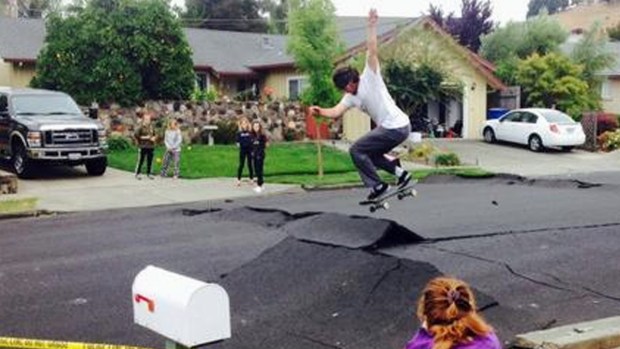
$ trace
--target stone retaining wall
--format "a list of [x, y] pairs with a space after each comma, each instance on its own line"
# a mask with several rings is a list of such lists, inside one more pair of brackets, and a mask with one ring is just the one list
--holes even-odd
[[[177, 102], [171, 103], [152, 101], [138, 107], [122, 108], [116, 105], [98, 109], [98, 116], [110, 134], [131, 137], [138, 123], [136, 115], [139, 110], [146, 108], [154, 111], [156, 124], [160, 118], [174, 118], [182, 120], [181, 126], [187, 141], [200, 142], [204, 139], [201, 133], [204, 125], [215, 125], [222, 122], [235, 122], [245, 115], [251, 121], [257, 119], [261, 121], [270, 138], [274, 142], [289, 140], [306, 140], [306, 126], [305, 113], [300, 104], [292, 102], [274, 102], [270, 103], [250, 102], [229, 102], [181, 103]], [[330, 124], [330, 139], [340, 139], [342, 131], [341, 121]]]

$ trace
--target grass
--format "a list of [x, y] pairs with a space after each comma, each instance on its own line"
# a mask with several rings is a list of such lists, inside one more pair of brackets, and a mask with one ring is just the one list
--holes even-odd
[[[317, 152], [316, 145], [312, 143], [277, 143], [269, 146], [266, 151], [265, 168], [265, 181], [273, 183], [298, 184], [309, 186], [324, 186], [350, 184], [362, 184], [357, 171], [351, 160], [349, 154], [327, 146], [322, 147], [324, 160], [324, 177], [319, 179], [317, 173]], [[227, 177], [235, 178], [238, 162], [238, 148], [233, 145], [218, 145], [212, 146], [200, 145], [184, 146], [181, 156], [181, 177], [188, 179]], [[456, 167], [418, 170], [413, 173], [416, 178], [420, 179], [433, 174], [448, 174], [466, 177], [486, 177], [492, 174], [477, 168], [468, 168]], [[131, 172], [134, 171], [138, 152], [136, 148], [110, 152], [108, 160], [111, 167]], [[159, 173], [164, 150], [160, 147], [155, 149], [155, 162], [152, 168], [155, 174]], [[387, 181], [393, 181], [393, 176], [382, 172], [382, 177]], [[248, 176], [246, 166], [244, 176]]]
[[26, 198], [24, 199], [18, 199], [0, 200], [0, 214], [12, 214], [31, 211], [35, 210], [37, 203], [37, 198]]

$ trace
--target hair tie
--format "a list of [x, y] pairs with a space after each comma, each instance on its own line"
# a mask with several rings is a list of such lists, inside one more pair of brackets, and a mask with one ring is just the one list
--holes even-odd
[[459, 291], [457, 290], [451, 290], [449, 291], [448, 292], [447, 297], [450, 303], [454, 303], [461, 298], [461, 295]]

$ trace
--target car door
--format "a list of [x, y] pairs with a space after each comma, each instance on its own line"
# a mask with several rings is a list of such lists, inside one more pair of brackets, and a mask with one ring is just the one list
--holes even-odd
[[8, 95], [0, 93], [0, 156], [4, 156], [8, 155], [9, 145], [9, 138], [10, 118], [8, 110]]
[[516, 138], [515, 142], [523, 144], [528, 144], [529, 139], [530, 135], [537, 132], [537, 127], [538, 117], [535, 113], [529, 112], [522, 112], [520, 125], [516, 134], [517, 140]]
[[521, 112], [516, 111], [508, 114], [503, 117], [499, 120], [496, 135], [496, 139], [503, 141], [514, 142], [519, 138], [515, 135], [518, 131], [521, 120]]

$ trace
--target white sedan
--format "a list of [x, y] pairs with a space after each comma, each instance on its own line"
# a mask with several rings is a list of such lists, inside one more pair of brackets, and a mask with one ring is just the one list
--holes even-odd
[[533, 151], [541, 151], [546, 147], [559, 147], [566, 151], [570, 151], [576, 146], [582, 145], [585, 141], [586, 137], [583, 131], [581, 124], [576, 122], [569, 116], [557, 110], [551, 109], [544, 109], [528, 108], [526, 109], [517, 109], [509, 112], [497, 119], [487, 120], [483, 129], [483, 137], [485, 141], [491, 143], [497, 141], [496, 140], [528, 145], [529, 149]]

